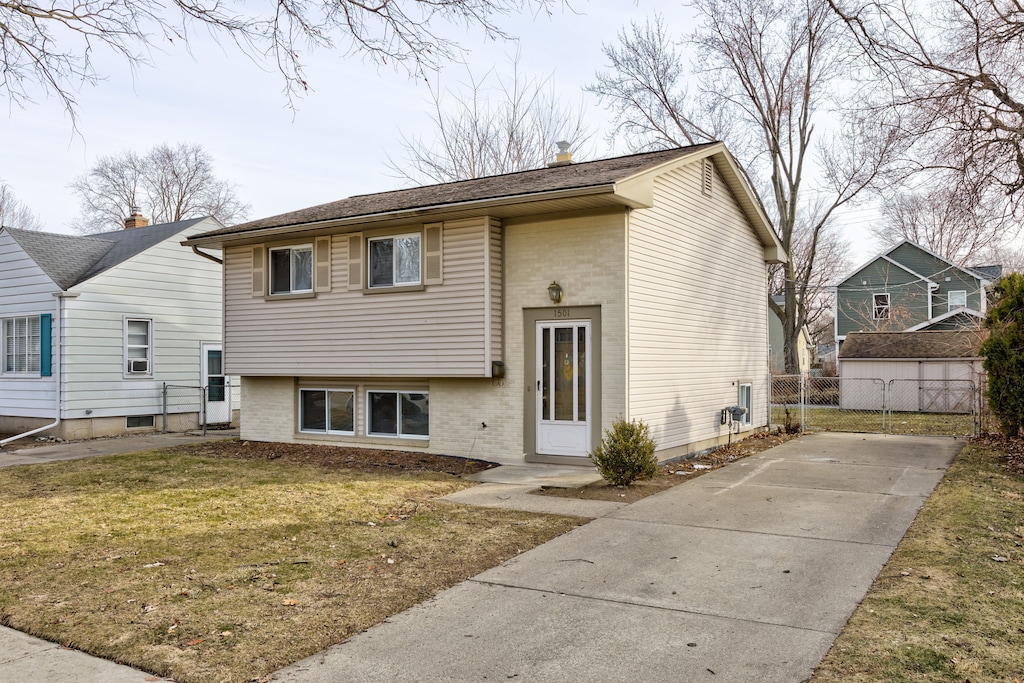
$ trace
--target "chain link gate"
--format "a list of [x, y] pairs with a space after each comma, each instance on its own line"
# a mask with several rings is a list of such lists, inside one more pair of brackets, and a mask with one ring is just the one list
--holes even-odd
[[205, 413], [206, 390], [200, 386], [173, 385], [164, 383], [162, 401], [162, 432], [184, 432], [201, 430], [205, 432], [202, 417]]
[[966, 380], [895, 379], [886, 381], [880, 378], [813, 377], [800, 375], [774, 375], [772, 379], [771, 426], [791, 431], [844, 431], [848, 432], [964, 436], [980, 433], [979, 392], [973, 382]]

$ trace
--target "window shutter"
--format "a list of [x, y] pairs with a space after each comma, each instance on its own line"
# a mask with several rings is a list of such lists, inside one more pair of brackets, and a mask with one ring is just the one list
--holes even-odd
[[348, 288], [351, 290], [361, 290], [363, 286], [363, 239], [361, 233], [349, 235], [348, 254]]
[[51, 314], [40, 314], [40, 376], [47, 377], [52, 376], [52, 318]]
[[438, 285], [443, 283], [443, 268], [442, 239], [443, 223], [424, 224], [424, 285]]
[[328, 292], [331, 288], [331, 236], [316, 237], [315, 243], [314, 268], [315, 266], [314, 281], [314, 291], [319, 292]]
[[712, 194], [714, 170], [713, 161], [709, 158], [704, 158], [702, 164], [702, 193], [709, 196]]
[[265, 295], [265, 266], [266, 262], [265, 255], [265, 247], [261, 245], [259, 246], [254, 246], [252, 250], [252, 293], [254, 297], [261, 297]]

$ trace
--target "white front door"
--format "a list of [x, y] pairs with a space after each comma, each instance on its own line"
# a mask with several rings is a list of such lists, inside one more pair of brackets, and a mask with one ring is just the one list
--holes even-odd
[[591, 329], [589, 321], [543, 321], [537, 323], [536, 336], [537, 436], [536, 453], [541, 454], [587, 457], [591, 447]]
[[205, 415], [201, 416], [203, 424], [216, 424], [229, 423], [231, 419], [230, 387], [223, 370], [223, 355], [221, 343], [201, 343], [201, 366], [202, 372], [201, 381], [206, 393], [206, 406]]

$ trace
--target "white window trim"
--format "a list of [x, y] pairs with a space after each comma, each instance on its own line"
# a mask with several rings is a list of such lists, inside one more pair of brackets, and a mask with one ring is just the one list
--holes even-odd
[[[0, 374], [9, 377], [40, 377], [42, 358], [41, 354], [42, 346], [40, 315], [13, 316], [5, 318], [0, 318]], [[31, 322], [34, 318], [39, 329], [39, 344], [35, 352], [37, 369], [26, 371], [7, 370], [8, 346], [8, 336], [7, 332], [8, 324], [14, 324], [18, 320], [26, 320], [26, 330], [31, 331]]]
[[[270, 296], [286, 296], [296, 294], [309, 294], [314, 291], [315, 255], [312, 243], [304, 243], [277, 247], [268, 247], [267, 252], [267, 291]], [[273, 291], [274, 278], [273, 253], [282, 251], [289, 251], [289, 271], [290, 279], [288, 291]], [[307, 251], [310, 255], [309, 261], [310, 267], [309, 277], [310, 287], [302, 289], [295, 288], [295, 270], [293, 260], [293, 254], [297, 251]]]
[[[138, 378], [152, 378], [153, 374], [154, 325], [152, 318], [136, 317], [124, 317], [123, 323], [122, 373], [125, 379]], [[128, 330], [130, 322], [145, 322], [147, 326], [147, 337], [146, 354], [147, 368], [146, 372], [130, 372], [130, 360], [141, 360], [129, 357], [129, 348], [138, 348], [138, 345], [128, 345]]]
[[[355, 388], [341, 387], [306, 387], [304, 386], [299, 388], [298, 399], [298, 432], [305, 434], [325, 434], [351, 436], [355, 435], [355, 426], [357, 422], [358, 411], [356, 403], [358, 394]], [[328, 427], [324, 431], [307, 429], [303, 429], [303, 408], [302, 393], [307, 391], [322, 391], [329, 395], [332, 393], [348, 393], [352, 395], [353, 405], [353, 431], [330, 430]], [[329, 411], [325, 418], [325, 425], [329, 425]], [[328, 406], [330, 400], [328, 395]]]
[[[366, 238], [365, 256], [366, 260], [365, 270], [366, 284], [367, 288], [373, 290], [390, 289], [419, 286], [423, 284], [423, 237], [422, 232], [410, 232], [406, 233], [381, 235]], [[402, 282], [395, 281], [394, 277], [397, 275], [397, 264], [394, 260], [397, 256], [397, 249], [392, 251], [393, 266], [392, 270], [393, 278], [391, 284], [372, 284], [372, 270], [373, 264], [371, 243], [392, 240], [414, 237], [417, 238], [419, 263], [419, 276], [416, 281]]]
[[[947, 311], [950, 311], [958, 309], [967, 309], [967, 290], [950, 290], [947, 295]], [[962, 294], [964, 303], [955, 305], [952, 302], [952, 294]]]
[[[430, 424], [428, 411], [428, 434], [424, 435], [406, 434], [401, 434], [401, 415], [396, 415], [396, 433], [386, 433], [374, 432], [370, 430], [372, 414], [372, 406], [370, 395], [374, 393], [383, 394], [420, 394], [428, 397], [429, 406], [429, 391], [412, 389], [377, 389], [369, 388], [364, 392], [365, 408], [365, 432], [367, 436], [379, 438], [393, 438], [426, 441], [430, 439]], [[397, 404], [399, 411], [401, 410], [401, 400]]]
[[[871, 301], [872, 313], [872, 320], [887, 320], [891, 319], [891, 297], [889, 292], [881, 292], [879, 293], [872, 293]], [[886, 302], [884, 308], [887, 314], [883, 317], [876, 315], [880, 307], [876, 306], [875, 298], [879, 296], [885, 296]]]
[[[741, 426], [750, 426], [752, 423], [753, 401], [753, 386], [752, 382], [740, 382], [739, 387], [738, 404], [748, 409], [741, 418], [740, 421]], [[748, 388], [749, 405], [744, 405], [743, 398], [744, 388]]]

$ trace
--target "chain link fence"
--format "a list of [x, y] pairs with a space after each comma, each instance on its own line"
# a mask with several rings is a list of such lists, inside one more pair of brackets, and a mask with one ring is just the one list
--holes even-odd
[[205, 391], [203, 387], [196, 386], [172, 385], [167, 383], [163, 384], [162, 417], [161, 432], [184, 432], [202, 430], [203, 426], [201, 418], [205, 410]]
[[797, 375], [776, 375], [772, 378], [771, 425], [790, 431], [833, 431], [954, 436], [975, 435], [980, 431], [980, 393], [974, 383], [968, 380], [944, 380], [820, 377]]

